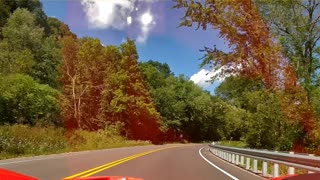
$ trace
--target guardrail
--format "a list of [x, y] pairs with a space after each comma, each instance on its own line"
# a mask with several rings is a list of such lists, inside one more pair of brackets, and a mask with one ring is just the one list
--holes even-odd
[[[284, 165], [288, 166], [288, 174], [295, 174], [295, 168], [301, 169], [308, 170], [308, 173], [320, 172], [320, 157], [314, 156], [313, 154], [305, 155], [299, 154], [295, 154], [292, 152], [287, 153], [274, 151], [260, 150], [241, 148], [229, 147], [218, 145], [214, 143], [209, 145], [210, 149], [210, 152], [223, 159], [236, 165], [246, 167], [244, 168], [248, 170], [252, 170], [254, 173], [258, 173], [258, 160], [262, 161], [262, 176], [268, 177], [268, 163], [273, 163], [272, 177], [279, 177], [279, 165]], [[252, 168], [250, 168], [251, 164], [251, 158], [253, 161]]]

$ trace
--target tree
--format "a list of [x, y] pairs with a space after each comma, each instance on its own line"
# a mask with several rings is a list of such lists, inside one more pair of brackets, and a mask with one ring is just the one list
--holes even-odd
[[74, 36], [72, 37], [76, 38], [76, 35], [70, 31], [69, 26], [65, 24], [57, 19], [58, 18], [49, 17], [48, 16], [47, 21], [50, 31], [50, 35], [52, 35], [60, 39], [65, 36]]
[[62, 53], [64, 62], [61, 67], [61, 82], [63, 85], [65, 95], [67, 99], [67, 106], [64, 112], [65, 122], [68, 127], [93, 130], [101, 127], [98, 116], [99, 115], [101, 94], [104, 87], [103, 82], [105, 74], [107, 59], [105, 59], [103, 47], [98, 39], [84, 38], [80, 40], [76, 39], [72, 36], [63, 37], [63, 44]]
[[308, 101], [310, 104], [310, 93], [315, 86], [318, 86], [317, 81], [319, 79], [318, 70], [320, 68], [319, 55], [316, 50], [319, 49], [320, 33], [320, 3], [316, 0], [311, 0], [307, 1], [299, 0], [282, 1], [278, 2], [267, 0], [256, 0], [255, 2], [263, 16], [267, 21], [272, 32], [279, 40], [284, 50], [284, 54], [289, 58], [300, 81], [303, 85], [308, 94]]
[[103, 117], [107, 118], [108, 121], [114, 122], [119, 121], [125, 124], [126, 133], [129, 138], [155, 141], [159, 140], [160, 131], [159, 129], [160, 117], [158, 112], [156, 111], [154, 103], [145, 84], [143, 77], [138, 66], [138, 61], [137, 63], [138, 55], [134, 41], [128, 39], [126, 43], [121, 44], [119, 48], [117, 49], [113, 47], [107, 47], [110, 52], [115, 55], [112, 62], [106, 71], [106, 75], [104, 81], [103, 99], [101, 107], [102, 107]]
[[41, 41], [43, 32], [41, 28], [36, 27], [34, 20], [34, 16], [26, 10], [22, 9], [18, 9], [15, 13], [10, 16], [6, 25], [2, 30], [2, 34], [4, 38], [0, 44], [1, 50], [0, 59], [2, 70], [1, 74], [16, 73], [14, 72], [32, 74], [32, 69], [35, 63], [34, 51], [40, 49], [41, 45]]
[[[224, 69], [216, 76], [223, 76], [226, 74], [239, 74], [255, 78], [258, 77], [262, 79], [262, 80], [269, 89], [273, 89], [284, 85], [287, 79], [294, 82], [290, 83], [291, 87], [296, 85], [295, 78], [284, 70], [290, 69], [290, 65], [283, 56], [280, 51], [281, 47], [273, 40], [266, 24], [260, 15], [258, 10], [251, 1], [213, 1], [207, 0], [202, 3], [191, 0], [175, 0], [176, 2], [175, 8], [182, 8], [186, 9], [185, 14], [180, 25], [189, 27], [196, 23], [197, 27], [205, 30], [208, 28], [219, 29], [220, 36], [228, 42], [231, 52], [226, 53], [215, 48], [211, 48], [205, 47], [204, 52], [206, 53], [202, 65], [208, 64], [215, 69]], [[282, 78], [277, 77], [281, 74]]]
[[18, 8], [9, 18], [6, 25], [2, 29], [3, 40], [0, 43], [1, 52], [0, 55], [0, 61], [2, 70], [0, 74], [17, 73], [25, 73], [31, 76], [43, 84], [48, 84], [52, 87], [57, 87], [57, 67], [60, 62], [60, 58], [59, 45], [54, 37], [44, 37], [43, 29], [36, 25], [35, 16], [25, 9]]
[[82, 90], [81, 95], [78, 96], [78, 117], [82, 122], [82, 127], [84, 127], [91, 130], [94, 129], [102, 128], [107, 121], [99, 119], [100, 103], [102, 96], [102, 92], [104, 88], [104, 80], [106, 67], [109, 60], [105, 58], [104, 48], [101, 43], [98, 39], [88, 38], [84, 38], [80, 40], [81, 45], [77, 54], [77, 63], [79, 74], [78, 78], [79, 86], [82, 86]]
[[78, 78], [79, 74], [77, 63], [77, 54], [79, 50], [79, 44], [78, 40], [71, 37], [65, 37], [62, 41], [63, 46], [61, 50], [63, 61], [60, 68], [60, 75], [61, 73], [60, 82], [62, 83], [64, 96], [66, 97], [65, 102], [61, 102], [61, 104], [64, 104], [63, 110], [63, 114], [65, 126], [68, 128], [72, 127], [76, 127], [81, 128], [81, 120], [78, 116], [80, 107], [79, 103], [79, 99], [83, 94], [84, 89], [81, 87], [77, 87], [79, 82]]
[[303, 126], [300, 125], [298, 121], [290, 121], [286, 120], [286, 117], [281, 110], [281, 99], [279, 98], [283, 98], [282, 92], [269, 92], [265, 90], [259, 90], [261, 91], [250, 92], [246, 92], [245, 97], [247, 106], [246, 110], [250, 113], [246, 122], [247, 131], [244, 136], [249, 147], [270, 149], [283, 150], [287, 151], [294, 148], [295, 143], [300, 142], [305, 136], [303, 130]]
[[158, 88], [162, 86], [166, 78], [167, 78], [174, 75], [173, 74], [170, 69], [168, 65], [168, 64], [165, 63], [163, 64], [159, 62], [150, 60], [146, 62], [141, 62], [139, 63], [139, 67], [143, 73], [146, 80], [151, 87], [148, 88], [154, 89]]
[[44, 32], [47, 32], [47, 24], [46, 20], [47, 16], [45, 14], [42, 9], [42, 5], [40, 1], [38, 0], [0, 0], [0, 13], [1, 17], [0, 24], [0, 29], [5, 25], [11, 13], [13, 13], [16, 9], [21, 8], [26, 9], [34, 14], [36, 19], [36, 24], [41, 26], [41, 27], [45, 28], [46, 31]]
[[215, 94], [222, 99], [232, 105], [237, 107], [244, 108], [245, 108], [244, 98], [244, 94], [248, 92], [252, 92], [260, 90], [265, 89], [260, 79], [258, 79], [254, 80], [247, 77], [241, 76], [230, 76], [225, 79], [215, 90]]

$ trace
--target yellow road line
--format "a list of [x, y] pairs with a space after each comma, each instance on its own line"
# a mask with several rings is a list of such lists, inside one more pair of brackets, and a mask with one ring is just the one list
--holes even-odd
[[88, 177], [94, 174], [96, 174], [107, 169], [123, 163], [136, 158], [159, 151], [171, 148], [177, 147], [179, 146], [173, 146], [169, 147], [153, 150], [141, 153], [124, 158], [99, 166], [82, 172], [66, 177], [63, 179], [66, 180], [71, 179], [77, 177]]
[[118, 162], [129, 158], [135, 156], [136, 156], [138, 155], [133, 155], [133, 156], [127, 157], [113, 162], [99, 166], [85, 171], [69, 176], [64, 178], [64, 180], [72, 179], [73, 178], [83, 175], [87, 173], [91, 173], [89, 172], [102, 168], [106, 166], [111, 165]]

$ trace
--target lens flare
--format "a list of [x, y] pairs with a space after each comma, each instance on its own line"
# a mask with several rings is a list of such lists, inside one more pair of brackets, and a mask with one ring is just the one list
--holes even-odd
[[141, 23], [145, 26], [147, 26], [152, 22], [153, 18], [151, 14], [147, 12], [145, 13], [141, 16]]

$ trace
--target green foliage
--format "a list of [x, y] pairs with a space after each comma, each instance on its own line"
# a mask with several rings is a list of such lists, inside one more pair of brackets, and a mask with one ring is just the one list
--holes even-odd
[[274, 93], [262, 90], [262, 91], [249, 92], [245, 95], [247, 100], [247, 110], [251, 113], [246, 124], [248, 130], [245, 135], [247, 143], [249, 147], [261, 148], [281, 150], [288, 150], [292, 149], [294, 144], [301, 137], [302, 133], [302, 127], [297, 124], [297, 123], [286, 120], [281, 110], [281, 106], [280, 102], [281, 94], [277, 93]]
[[61, 38], [67, 36], [71, 36], [75, 38], [76, 38], [76, 35], [70, 31], [69, 26], [65, 24], [57, 19], [58, 18], [48, 17], [47, 20], [48, 25], [50, 33], [48, 34], [51, 35], [52, 35], [58, 38]]
[[48, 84], [52, 87], [57, 87], [57, 75], [58, 77], [57, 69], [61, 58], [59, 49], [60, 49], [59, 45], [54, 36], [45, 38], [44, 35], [43, 28], [37, 26], [35, 15], [25, 9], [18, 8], [9, 18], [2, 30], [3, 39], [0, 43], [0, 62], [1, 68], [0, 74], [19, 73], [24, 73], [30, 75], [41, 83]]
[[35, 16], [31, 13], [25, 9], [22, 9], [18, 8], [8, 19], [7, 23], [2, 30], [2, 33], [5, 39], [7, 39], [11, 49], [14, 50], [22, 50], [27, 48], [33, 51], [34, 51], [38, 50], [41, 46], [41, 41], [43, 34], [43, 29], [37, 26], [35, 20]]
[[320, 122], [320, 89], [318, 88], [314, 89], [311, 93], [311, 99], [312, 107], [313, 107], [315, 112], [316, 112], [318, 118], [318, 122]]
[[320, 36], [320, 26], [319, 15], [320, 7], [316, 0], [302, 1], [303, 0], [293, 1], [283, 1], [261, 0], [255, 0], [254, 2], [260, 10], [263, 17], [269, 25], [270, 29], [279, 40], [284, 50], [283, 52], [289, 59], [291, 64], [294, 68], [300, 82], [304, 87], [308, 94], [308, 100], [310, 104], [311, 91], [315, 88], [316, 81], [319, 77], [320, 60], [318, 55]]
[[223, 139], [232, 140], [238, 140], [243, 139], [249, 147], [283, 150], [290, 150], [293, 146], [295, 142], [299, 141], [302, 134], [302, 127], [295, 122], [287, 120], [282, 110], [281, 99], [284, 95], [279, 92], [273, 92], [265, 90], [265, 88], [260, 80], [251, 80], [242, 76], [232, 76], [225, 79], [216, 89], [217, 96], [223, 99], [225, 103], [220, 113], [222, 116], [220, 133]]
[[30, 77], [26, 75], [16, 74], [0, 77], [0, 124], [9, 123], [13, 123], [34, 124], [38, 123], [49, 124], [51, 123], [55, 124], [59, 124], [59, 107], [57, 98], [59, 94], [55, 89], [53, 89], [47, 85], [42, 85], [37, 83]]
[[211, 95], [206, 92], [182, 75], [178, 77], [174, 77], [169, 68], [166, 64], [162, 64], [154, 61], [150, 61], [146, 62], [143, 62], [139, 64], [143, 74], [149, 86], [150, 91], [156, 105], [157, 109], [160, 113], [162, 121], [163, 128], [174, 131], [177, 135], [182, 134], [182, 137], [193, 141], [216, 140], [220, 138], [218, 131], [218, 129], [221, 118], [216, 114], [218, 106], [214, 99], [212, 99]]
[[146, 62], [141, 62], [139, 63], [139, 67], [143, 73], [146, 80], [148, 82], [149, 88], [154, 89], [159, 88], [164, 85], [164, 83], [165, 79], [173, 75], [169, 67], [166, 63], [163, 64], [159, 62], [150, 60]]
[[248, 77], [238, 76], [230, 76], [225, 79], [215, 90], [215, 94], [222, 99], [229, 102], [231, 104], [238, 107], [242, 107], [244, 105], [243, 101], [243, 97], [244, 93], [248, 92], [252, 92], [263, 89], [264, 87], [261, 80], [257, 79], [249, 79]]
[[102, 94], [103, 97], [101, 103], [101, 117], [105, 120], [113, 122], [120, 121], [125, 124], [126, 134], [130, 138], [146, 140], [155, 140], [160, 138], [159, 121], [159, 114], [155, 108], [153, 101], [145, 84], [146, 84], [139, 69], [137, 60], [138, 56], [134, 41], [128, 39], [125, 43], [121, 44], [119, 48], [112, 46], [106, 47], [106, 53], [114, 55], [113, 58], [108, 59], [110, 63], [105, 71], [106, 75], [104, 79], [104, 88]]
[[0, 29], [4, 26], [7, 21], [7, 20], [11, 13], [13, 13], [16, 9], [21, 8], [25, 9], [31, 12], [35, 15], [35, 18], [36, 24], [44, 28], [47, 35], [48, 32], [49, 34], [49, 29], [47, 20], [47, 16], [45, 14], [42, 9], [42, 5], [40, 1], [38, 0], [0, 0], [0, 13], [1, 17], [0, 24]]

